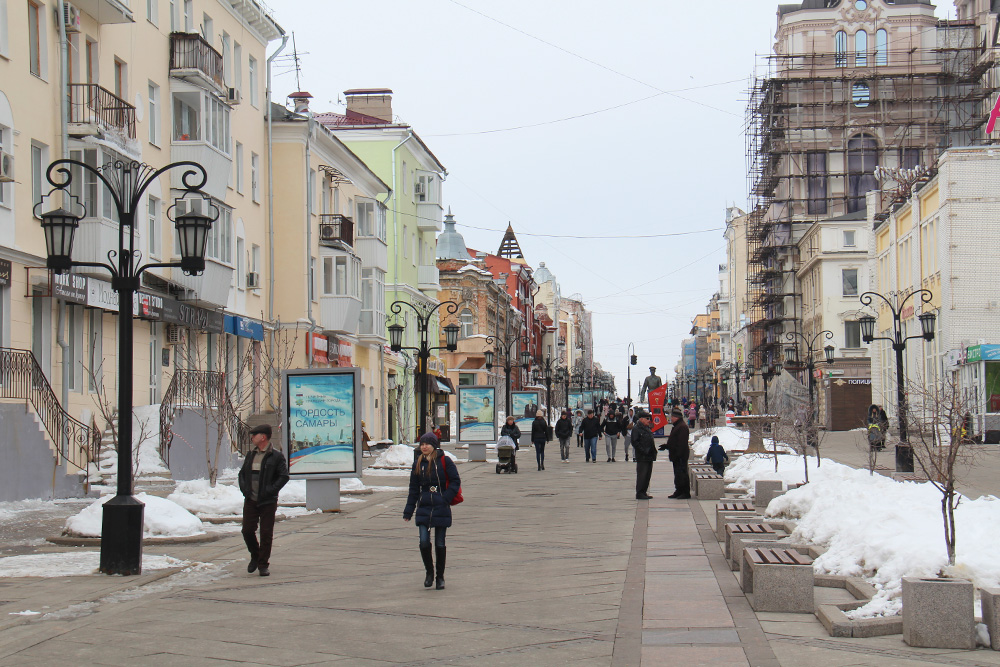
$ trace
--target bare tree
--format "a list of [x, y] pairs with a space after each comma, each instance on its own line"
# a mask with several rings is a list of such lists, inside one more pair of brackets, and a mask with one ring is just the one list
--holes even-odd
[[955, 565], [956, 541], [955, 513], [962, 496], [956, 491], [957, 474], [960, 468], [972, 464], [976, 449], [965, 437], [965, 415], [973, 410], [973, 406], [952, 374], [948, 373], [936, 382], [910, 382], [908, 397], [912, 405], [907, 409], [907, 433], [915, 462], [938, 491], [942, 494], [941, 507], [945, 541], [950, 565]]
[[[89, 378], [92, 399], [98, 412], [111, 432], [115, 451], [119, 450], [118, 429], [117, 424], [119, 416], [117, 410], [117, 396], [111, 397], [104, 383], [102, 370], [103, 360], [94, 367], [84, 364], [83, 367]], [[133, 414], [139, 426], [136, 438], [136, 430], [133, 428], [133, 437], [132, 458], [131, 463], [133, 480], [138, 476], [141, 444], [154, 435], [155, 431], [150, 427], [149, 419], [140, 419], [133, 409]]]

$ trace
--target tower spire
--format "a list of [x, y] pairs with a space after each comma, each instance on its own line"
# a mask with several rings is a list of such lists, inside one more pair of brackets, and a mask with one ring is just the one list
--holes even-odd
[[523, 253], [520, 247], [513, 229], [509, 222], [509, 224], [500, 245], [497, 255], [509, 259], [524, 259]]

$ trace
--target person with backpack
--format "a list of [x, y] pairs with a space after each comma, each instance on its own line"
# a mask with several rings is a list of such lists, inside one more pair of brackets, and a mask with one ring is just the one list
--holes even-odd
[[706, 463], [711, 465], [717, 474], [722, 476], [729, 461], [729, 458], [727, 453], [720, 443], [718, 436], [712, 436], [711, 443], [705, 458]]
[[569, 463], [569, 442], [574, 430], [569, 411], [563, 411], [554, 428], [554, 433], [560, 444], [560, 453], [562, 462]]
[[[424, 584], [428, 588], [436, 582], [435, 589], [440, 590], [445, 588], [444, 574], [446, 562], [446, 529], [452, 525], [451, 506], [461, 490], [461, 481], [455, 463], [441, 450], [438, 439], [431, 433], [425, 433], [419, 440], [419, 454], [412, 467], [409, 482], [409, 491], [403, 514], [404, 521], [409, 522], [415, 513], [415, 522], [418, 528], [420, 551], [426, 574]], [[430, 531], [434, 527], [434, 555], [431, 550]], [[436, 580], [435, 575], [435, 556], [436, 560]]]
[[536, 459], [539, 471], [544, 470], [544, 453], [545, 445], [549, 438], [548, 434], [549, 426], [545, 418], [542, 410], [537, 410], [535, 418], [532, 423], [531, 434], [531, 439], [536, 451]]

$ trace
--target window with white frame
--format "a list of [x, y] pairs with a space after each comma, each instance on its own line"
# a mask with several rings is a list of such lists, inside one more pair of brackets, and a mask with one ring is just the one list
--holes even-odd
[[415, 184], [415, 189], [416, 201], [421, 202], [439, 203], [437, 189], [437, 180], [435, 174], [427, 172], [417, 172], [417, 176]]
[[310, 257], [309, 264], [309, 274], [308, 278], [309, 286], [308, 284], [309, 299], [312, 301], [316, 301], [316, 260], [314, 257]]
[[875, 62], [876, 66], [884, 66], [888, 65], [888, 34], [886, 29], [878, 29], [876, 32], [876, 39]]
[[357, 236], [362, 237], [368, 237], [375, 236], [375, 202], [368, 199], [363, 199], [359, 197], [356, 201], [356, 215], [355, 219], [356, 231]]
[[46, 27], [42, 6], [32, 1], [28, 0], [27, 5], [28, 15], [27, 20], [29, 59], [28, 57], [29, 71], [33, 75], [44, 78], [46, 74], [46, 47], [45, 43]]
[[260, 161], [259, 156], [255, 153], [251, 152], [251, 195], [252, 201], [257, 202], [259, 201], [259, 183]]
[[838, 31], [835, 36], [835, 67], [846, 67], [848, 62], [847, 52], [848, 48], [847, 41], [848, 43], [847, 33], [844, 31]]
[[177, 32], [179, 24], [178, 8], [177, 5], [178, 0], [169, 0], [169, 8], [170, 30], [172, 32]]
[[243, 193], [244, 185], [244, 149], [243, 144], [237, 141], [235, 144], [235, 153], [234, 157], [235, 169], [235, 184], [237, 193]]
[[856, 230], [843, 230], [843, 242], [845, 247], [856, 247]]
[[148, 129], [148, 138], [150, 143], [158, 146], [160, 138], [160, 125], [161, 121], [160, 112], [160, 87], [151, 81], [148, 84], [148, 104], [149, 108]]
[[842, 296], [858, 296], [858, 269], [854, 268], [849, 269], [842, 269]]
[[232, 62], [232, 41], [230, 36], [227, 32], [223, 31], [221, 39], [223, 62], [223, 78], [227, 85], [232, 85], [232, 73], [233, 69]]
[[240, 289], [246, 289], [246, 273], [245, 242], [243, 238], [237, 236], [236, 243], [235, 269], [236, 277], [236, 286]]
[[151, 258], [155, 258], [159, 257], [161, 227], [160, 226], [160, 212], [161, 204], [159, 199], [153, 196], [149, 196], [147, 204], [147, 235], [148, 239], [147, 243], [148, 253]]
[[207, 93], [191, 92], [179, 92], [173, 94], [173, 110], [174, 114], [173, 141], [205, 141], [224, 153], [229, 154], [231, 145], [230, 108], [223, 102]]
[[[92, 218], [102, 218], [118, 222], [117, 209], [112, 198], [105, 188], [101, 186], [96, 176], [91, 171], [76, 167], [71, 167], [73, 178], [70, 185], [70, 192], [79, 198], [86, 208], [86, 216]], [[127, 163], [129, 159], [121, 154], [106, 147], [99, 148], [75, 149], [70, 151], [70, 157], [96, 169], [106, 164], [120, 160]]]
[[375, 296], [374, 275], [375, 269], [371, 268], [363, 268], [361, 276], [361, 309], [360, 326], [359, 331], [363, 334], [373, 334], [376, 320], [374, 312], [375, 300]]
[[249, 56], [248, 61], [248, 78], [249, 100], [250, 104], [254, 107], [257, 107], [257, 93], [258, 83], [257, 79], [258, 75], [258, 65], [257, 61], [253, 56]]
[[868, 63], [868, 36], [867, 32], [863, 30], [859, 30], [855, 35], [855, 66], [860, 67], [866, 67]]
[[219, 217], [212, 226], [209, 232], [206, 247], [206, 258], [229, 264], [233, 262], [232, 248], [233, 238], [233, 232], [232, 209], [216, 201], [212, 203], [219, 208]]
[[[13, 133], [11, 129], [3, 125], [0, 125], [0, 151], [8, 153], [12, 153], [12, 137]], [[8, 183], [0, 181], [0, 207], [5, 207], [9, 208], [11, 205], [11, 191]]]
[[862, 347], [860, 323], [859, 321], [847, 321], [844, 323], [845, 331], [845, 348], [858, 348]]
[[473, 313], [470, 309], [465, 308], [460, 315], [461, 337], [464, 338], [468, 338], [475, 334], [474, 328], [475, 324]]
[[183, 0], [183, 28], [184, 32], [189, 33], [193, 32], [194, 27], [193, 22], [193, 0]]
[[260, 276], [260, 272], [261, 247], [253, 243], [251, 247], [250, 264], [250, 271]]
[[158, 0], [146, 0], [146, 6], [147, 20], [155, 26], [158, 26]]
[[387, 208], [383, 203], [379, 202], [377, 203], [376, 220], [376, 230], [378, 238], [385, 242], [386, 240], [386, 232], [387, 226], [386, 222], [387, 218]]
[[404, 224], [403, 229], [402, 239], [403, 253], [404, 258], [409, 258], [409, 237], [408, 226]]

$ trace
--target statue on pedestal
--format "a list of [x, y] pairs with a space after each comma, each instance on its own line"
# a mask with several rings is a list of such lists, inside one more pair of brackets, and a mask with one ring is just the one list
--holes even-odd
[[644, 381], [641, 387], [639, 395], [639, 402], [645, 402], [647, 390], [653, 390], [661, 387], [663, 383], [661, 378], [655, 373], [656, 369], [657, 368], [654, 366], [649, 367], [650, 374]]

